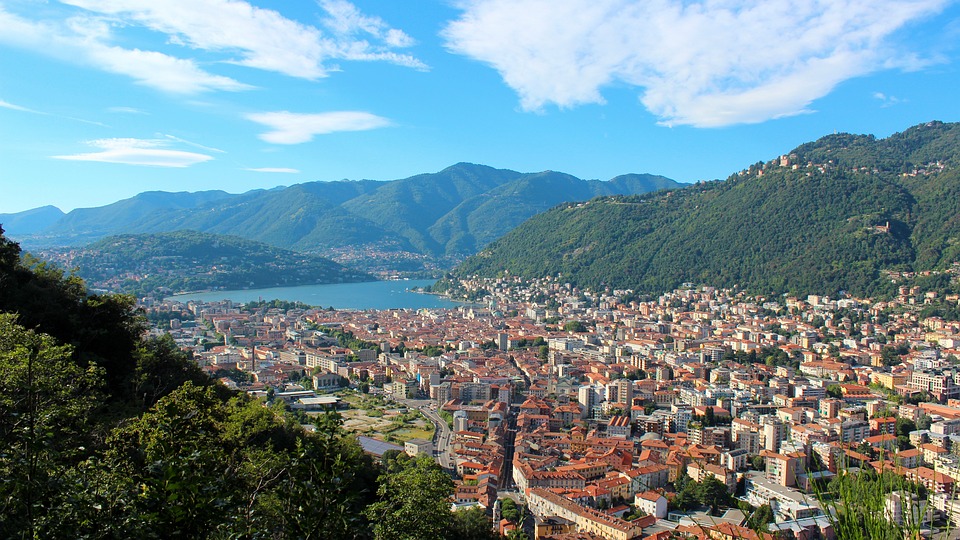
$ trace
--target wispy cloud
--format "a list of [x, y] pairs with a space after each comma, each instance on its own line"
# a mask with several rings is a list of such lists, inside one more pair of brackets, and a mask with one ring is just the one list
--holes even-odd
[[75, 161], [85, 161], [160, 167], [183, 168], [214, 159], [208, 155], [167, 148], [168, 142], [163, 140], [124, 138], [112, 138], [87, 141], [87, 145], [101, 149], [95, 152], [67, 155], [51, 156], [55, 159]]
[[[0, 5], [0, 41], [132, 78], [138, 83], [173, 94], [193, 94], [212, 91], [238, 91], [253, 88], [235, 79], [213, 73], [206, 68], [211, 63], [229, 63], [310, 80], [321, 78], [340, 68], [334, 62], [339, 60], [360, 61], [383, 61], [424, 70], [427, 66], [410, 54], [400, 51], [413, 46], [414, 40], [403, 31], [391, 27], [381, 19], [364, 15], [346, 0], [323, 0], [319, 6], [325, 13], [319, 24], [327, 30], [290, 19], [273, 10], [260, 8], [239, 0], [60, 0], [64, 4], [79, 9], [60, 10], [61, 18], [49, 17], [55, 10], [37, 11], [47, 17], [39, 20], [34, 13], [13, 14]], [[120, 45], [139, 42], [134, 28], [145, 28], [165, 36], [167, 43], [157, 51]], [[199, 52], [203, 59], [204, 68], [194, 56]]]
[[461, 0], [462, 15], [441, 32], [449, 50], [491, 65], [519, 95], [522, 109], [535, 112], [551, 103], [564, 109], [588, 103], [603, 103], [602, 88], [616, 84], [637, 87], [641, 103], [666, 125], [681, 124], [705, 127], [757, 122], [807, 112], [813, 101], [828, 94], [839, 82], [877, 70], [893, 68], [914, 69], [924, 61], [914, 54], [897, 50], [890, 42], [892, 34], [914, 20], [940, 12], [950, 0], [821, 0], [812, 2], [725, 0], [686, 3], [679, 0]]
[[174, 94], [190, 94], [214, 90], [234, 91], [247, 89], [251, 87], [230, 78], [209, 73], [201, 68], [191, 59], [183, 59], [159, 52], [124, 48], [109, 44], [112, 34], [112, 26], [100, 19], [87, 17], [74, 17], [61, 21], [32, 21], [5, 11], [0, 6], [0, 42], [33, 50], [68, 61], [92, 66], [105, 71], [130, 77], [141, 84]]
[[159, 52], [93, 44], [86, 47], [88, 58], [94, 65], [106, 71], [128, 76], [140, 84], [173, 94], [193, 94], [215, 90], [232, 91], [246, 90], [253, 87], [228, 77], [212, 74], [198, 67], [194, 61], [175, 57]]
[[38, 114], [44, 114], [25, 107], [19, 106], [1, 99], [0, 100], [0, 108], [4, 108], [17, 111]]
[[148, 114], [147, 112], [136, 108], [123, 106], [115, 106], [107, 109], [109, 112], [123, 114], [138, 114], [143, 115]]
[[186, 140], [176, 136], [168, 134], [158, 134], [158, 136], [162, 137], [168, 140], [176, 142], [199, 149], [210, 152], [219, 153], [226, 153], [226, 151]]
[[370, 113], [357, 111], [342, 111], [308, 114], [280, 111], [248, 114], [246, 118], [254, 122], [267, 126], [270, 130], [258, 136], [261, 140], [275, 144], [298, 144], [308, 142], [316, 135], [328, 134], [337, 132], [370, 130], [385, 127], [392, 125], [388, 119]]
[[247, 2], [235, 0], [109, 0], [61, 0], [65, 3], [99, 14], [118, 18], [124, 24], [136, 24], [167, 35], [172, 42], [194, 49], [236, 55], [231, 61], [244, 66], [273, 71], [295, 77], [313, 79], [326, 76], [328, 69], [324, 63], [331, 59], [362, 60], [381, 60], [422, 68], [422, 63], [410, 55], [397, 53], [395, 49], [410, 47], [414, 41], [402, 31], [392, 28], [379, 18], [366, 16], [346, 0], [323, 0], [319, 5], [329, 14], [323, 23], [337, 31], [327, 36], [318, 28], [282, 16], [279, 12], [254, 6]]
[[891, 95], [887, 95], [878, 91], [873, 94], [874, 99], [878, 100], [881, 104], [880, 106], [884, 108], [893, 106], [906, 101], [906, 100]]
[[265, 167], [263, 168], [248, 168], [242, 169], [247, 171], [263, 173], [270, 173], [293, 174], [298, 174], [302, 171], [294, 168], [279, 168]]
[[64, 119], [102, 127], [107, 127], [106, 125], [100, 122], [83, 119], [70, 116], [61, 115], [20, 106], [0, 99], [0, 108], [4, 108], [21, 112]]
[[[348, 60], [372, 61], [381, 60], [421, 70], [428, 70], [426, 64], [411, 55], [398, 53], [393, 50], [411, 47], [416, 43], [412, 38], [401, 30], [392, 28], [379, 17], [366, 16], [354, 5], [344, 0], [320, 0], [320, 4], [329, 16], [323, 21], [325, 26], [332, 31], [341, 45], [337, 54], [341, 58]], [[372, 37], [379, 46], [371, 46], [367, 40]]]

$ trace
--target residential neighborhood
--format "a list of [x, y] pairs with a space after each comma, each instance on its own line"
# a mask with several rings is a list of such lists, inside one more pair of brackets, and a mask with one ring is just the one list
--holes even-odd
[[[886, 494], [890, 520], [923, 513], [922, 529], [930, 534], [960, 525], [960, 500], [955, 497], [960, 467], [960, 323], [944, 320], [925, 306], [958, 304], [958, 299], [903, 285], [897, 298], [883, 303], [850, 297], [756, 298], [737, 291], [688, 286], [656, 298], [638, 298], [629, 291], [591, 292], [554, 279], [528, 279], [464, 280], [460, 287], [489, 292], [482, 302], [446, 309], [348, 311], [259, 305], [141, 300], [146, 315], [170, 317], [154, 331], [167, 333], [214, 378], [257, 395], [283, 396], [293, 410], [318, 411], [339, 403], [332, 392], [374, 393], [420, 411], [436, 425], [433, 440], [397, 441], [408, 454], [432, 453], [457, 481], [452, 508], [482, 506], [504, 535], [522, 525], [501, 517], [505, 497], [524, 505], [531, 515], [529, 536], [539, 538], [765, 538], [774, 533], [800, 538], [838, 537], [820, 494], [845, 475], [872, 474], [895, 479], [917, 492], [895, 491]], [[764, 533], [751, 529], [748, 518], [764, 505], [770, 510]], [[690, 499], [691, 486], [718, 491], [713, 503]]]

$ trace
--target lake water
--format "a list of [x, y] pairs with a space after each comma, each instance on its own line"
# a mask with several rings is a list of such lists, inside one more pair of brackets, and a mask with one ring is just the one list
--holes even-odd
[[436, 295], [413, 292], [409, 289], [431, 285], [435, 280], [396, 280], [356, 283], [315, 285], [241, 290], [233, 290], [186, 294], [173, 296], [169, 298], [183, 302], [191, 300], [209, 302], [228, 299], [237, 302], [246, 302], [258, 300], [275, 300], [298, 301], [318, 307], [333, 307], [337, 309], [395, 309], [446, 308], [455, 307], [461, 304]]

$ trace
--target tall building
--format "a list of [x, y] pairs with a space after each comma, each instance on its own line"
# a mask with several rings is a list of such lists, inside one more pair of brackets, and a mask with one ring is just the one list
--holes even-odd
[[599, 385], [586, 385], [580, 387], [578, 391], [578, 401], [582, 407], [582, 412], [583, 418], [589, 418], [601, 416], [601, 408], [604, 401], [605, 393], [604, 387]]
[[607, 384], [606, 389], [606, 398], [608, 403], [615, 404], [623, 403], [627, 411], [632, 404], [634, 394], [633, 381], [626, 379], [618, 379]]

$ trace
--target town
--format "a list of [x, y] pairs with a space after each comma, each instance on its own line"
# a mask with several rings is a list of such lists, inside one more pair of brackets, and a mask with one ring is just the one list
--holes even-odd
[[[453, 507], [483, 506], [503, 535], [527, 523], [532, 538], [579, 532], [579, 538], [769, 538], [771, 534], [802, 539], [842, 537], [830, 517], [841, 500], [820, 496], [850, 474], [885, 479], [884, 519], [930, 534], [960, 526], [960, 366], [960, 323], [941, 311], [958, 309], [960, 297], [903, 284], [897, 297], [880, 303], [849, 297], [753, 297], [742, 292], [690, 285], [652, 299], [624, 291], [582, 291], [557, 277], [534, 280], [505, 277], [458, 282], [459, 293], [483, 300], [447, 310], [346, 311], [293, 305], [177, 302], [146, 298], [139, 302], [158, 333], [167, 333], [215, 379], [255, 395], [285, 400], [292, 409], [308, 415], [334, 407], [351, 407], [347, 396], [370, 395], [424, 415], [433, 437], [359, 437], [364, 449], [377, 456], [391, 450], [430, 454], [457, 479]], [[518, 517], [518, 504], [533, 518]]]

